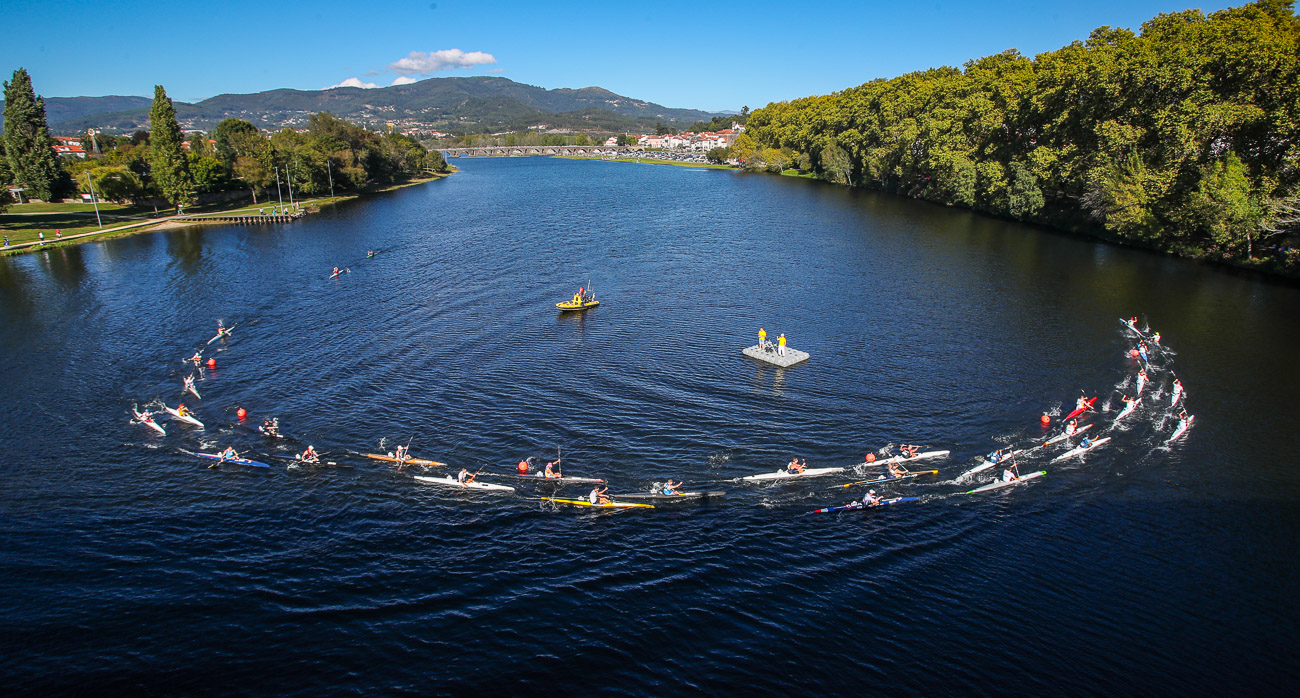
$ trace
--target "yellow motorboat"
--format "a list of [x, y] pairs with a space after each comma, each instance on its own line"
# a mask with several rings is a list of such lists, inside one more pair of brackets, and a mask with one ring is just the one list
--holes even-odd
[[573, 299], [555, 304], [560, 311], [574, 311], [583, 310], [597, 306], [601, 303], [598, 300], [588, 298], [577, 300]]

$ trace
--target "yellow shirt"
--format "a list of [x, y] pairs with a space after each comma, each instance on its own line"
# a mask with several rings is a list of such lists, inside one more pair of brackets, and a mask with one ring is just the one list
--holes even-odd
[[786, 339], [784, 335], [783, 334], [779, 336], [778, 342], [780, 346], [785, 346], [786, 344]]
[[760, 341], [762, 341], [766, 339], [767, 333], [762, 329], [761, 328], [758, 334]]

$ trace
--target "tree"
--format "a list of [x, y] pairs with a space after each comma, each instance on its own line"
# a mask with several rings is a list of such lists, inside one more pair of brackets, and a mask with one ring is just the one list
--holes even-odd
[[12, 180], [16, 185], [26, 188], [28, 196], [47, 201], [55, 195], [60, 173], [48, 128], [43, 98], [36, 97], [29, 75], [25, 69], [20, 68], [14, 71], [12, 82], [5, 82], [4, 128], [4, 147]]
[[155, 95], [150, 114], [150, 155], [149, 162], [153, 179], [164, 198], [177, 208], [193, 203], [193, 182], [188, 166], [188, 162], [182, 147], [182, 137], [175, 113], [174, 105], [162, 86], [155, 86]]
[[9, 170], [8, 161], [5, 149], [4, 139], [0, 137], [0, 213], [5, 212], [13, 201], [8, 191], [8, 183], [12, 181], [11, 174]]

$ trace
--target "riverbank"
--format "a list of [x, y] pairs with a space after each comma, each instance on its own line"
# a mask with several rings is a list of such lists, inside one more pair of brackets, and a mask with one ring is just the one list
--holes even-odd
[[683, 167], [714, 169], [736, 169], [735, 167], [704, 162], [689, 162], [648, 158], [610, 158], [583, 156], [555, 155], [549, 157], [558, 159], [589, 160], [643, 164], [669, 165]]
[[156, 212], [139, 206], [101, 203], [98, 219], [91, 204], [24, 204], [11, 207], [20, 211], [0, 214], [0, 234], [9, 236], [10, 244], [0, 249], [0, 255], [18, 254], [70, 244], [77, 244], [144, 232], [154, 232], [198, 225], [242, 223], [285, 223], [301, 216], [319, 212], [322, 208], [437, 180], [449, 176], [450, 172], [394, 184], [367, 188], [347, 194], [297, 201], [291, 213], [265, 213], [279, 208], [277, 203], [266, 202], [231, 206], [197, 207], [184, 215], [157, 216]]

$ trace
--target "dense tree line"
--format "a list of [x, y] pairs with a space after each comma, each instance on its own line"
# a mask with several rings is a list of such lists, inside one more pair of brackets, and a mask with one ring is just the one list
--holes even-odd
[[180, 131], [174, 107], [162, 86], [156, 87], [149, 129], [128, 137], [83, 133], [80, 138], [87, 151], [102, 154], [88, 158], [56, 157], [48, 131], [43, 103], [35, 94], [26, 71], [19, 69], [5, 86], [4, 165], [0, 165], [0, 184], [25, 186], [30, 197], [49, 201], [93, 189], [101, 198], [121, 202], [158, 197], [175, 206], [188, 206], [202, 194], [246, 188], [257, 202], [278, 180], [299, 195], [313, 196], [395, 183], [450, 170], [441, 154], [402, 134], [373, 132], [324, 113], [312, 115], [304, 133], [286, 129], [267, 137], [248, 121], [226, 118], [210, 133]]
[[1089, 229], [1133, 243], [1252, 264], [1264, 262], [1300, 271], [1300, 256], [1294, 251], [1300, 183], [1300, 26], [1292, 0], [1262, 0], [1206, 16], [1197, 10], [1161, 15], [1144, 24], [1139, 35], [1124, 29], [1100, 27], [1086, 40], [1029, 59], [1012, 50], [966, 63], [963, 69], [942, 67], [869, 83], [829, 95], [771, 104], [748, 115], [748, 129], [725, 155], [756, 169], [804, 168], [829, 181], [869, 187], [1073, 229]]

